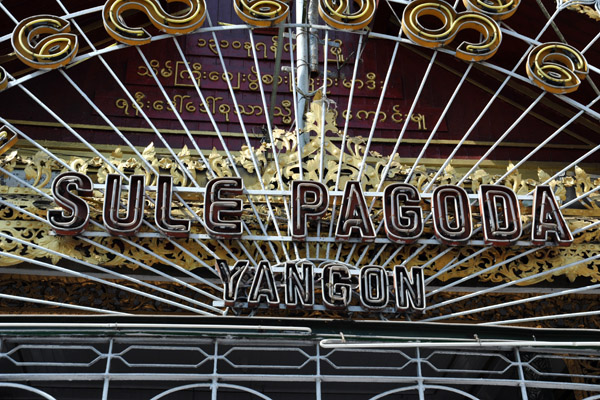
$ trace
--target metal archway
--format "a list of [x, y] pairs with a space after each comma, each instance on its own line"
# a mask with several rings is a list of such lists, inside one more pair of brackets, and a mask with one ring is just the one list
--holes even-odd
[[36, 388], [21, 384], [16, 383], [4, 382], [0, 382], [0, 388], [3, 387], [10, 388], [14, 388], [26, 391], [32, 393], [34, 393], [48, 400], [57, 400], [57, 399], [50, 395]]
[[473, 400], [480, 400], [480, 399], [470, 394], [458, 389], [446, 386], [436, 385], [426, 385], [416, 385], [408, 387], [403, 388], [393, 389], [383, 393], [371, 398], [370, 400], [377, 400], [385, 398], [386, 396], [407, 391], [414, 390], [418, 392], [421, 400], [425, 400], [425, 390], [430, 389], [440, 390], [445, 391], [451, 392], [462, 395], [466, 398]]
[[170, 394], [190, 389], [199, 388], [210, 388], [216, 393], [219, 388], [226, 388], [233, 389], [252, 394], [262, 399], [267, 400], [272, 400], [272, 399], [257, 391], [252, 389], [237, 385], [221, 383], [215, 382], [216, 383], [196, 384], [185, 385], [170, 389], [152, 398], [151, 400], [157, 400], [161, 399]]

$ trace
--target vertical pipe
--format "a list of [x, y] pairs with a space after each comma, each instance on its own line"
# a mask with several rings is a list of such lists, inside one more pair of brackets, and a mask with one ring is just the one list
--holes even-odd
[[523, 400], [528, 400], [528, 397], [524, 374], [523, 367], [520, 355], [519, 348], [515, 347], [514, 351], [518, 366], [519, 381], [520, 381], [519, 385], [521, 389], [521, 393], [522, 397]]
[[105, 372], [103, 389], [102, 400], [107, 400], [108, 398], [108, 394], [110, 379], [110, 368], [113, 350], [114, 339], [110, 339], [109, 345], [109, 349], [107, 357], [106, 367]]
[[[301, 132], [299, 146], [302, 146], [308, 142], [308, 133], [302, 132], [305, 126], [304, 116], [305, 116], [307, 97], [309, 89], [309, 75], [310, 71], [308, 57], [308, 37], [307, 39], [308, 30], [305, 25], [296, 27], [296, 48], [298, 89], [299, 95], [298, 99], [297, 124]], [[295, 2], [296, 8], [296, 23], [301, 24], [305, 23], [305, 11], [310, 0], [299, 0]]]
[[213, 369], [211, 387], [211, 400], [217, 400], [218, 384], [218, 341], [219, 340], [215, 339], [214, 346], [214, 352]]
[[321, 400], [321, 381], [322, 383], [321, 376], [320, 360], [321, 358], [320, 351], [320, 347], [317, 343], [316, 350], [316, 400]]
[[418, 388], [419, 400], [425, 400], [425, 388], [423, 383], [422, 368], [420, 349], [417, 345], [416, 350], [417, 361], [418, 383]]
[[[318, 23], [318, 4], [317, 0], [309, 0], [308, 11], [308, 22], [310, 26], [309, 31], [309, 50], [310, 72], [312, 74], [318, 73], [319, 61], [319, 49], [318, 36], [317, 29], [313, 27]], [[325, 57], [327, 56], [325, 53]]]

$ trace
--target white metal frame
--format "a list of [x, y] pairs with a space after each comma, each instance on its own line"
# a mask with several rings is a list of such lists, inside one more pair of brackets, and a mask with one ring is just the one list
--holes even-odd
[[[260, 228], [258, 232], [251, 231], [248, 226], [244, 226], [244, 236], [235, 242], [254, 265], [261, 260], [280, 262], [311, 257], [307, 249], [302, 249], [292, 239], [275, 215], [271, 202], [273, 197], [289, 193], [285, 190], [275, 191], [267, 190], [260, 174], [256, 157], [252, 154], [252, 161], [261, 189], [254, 192], [246, 190], [246, 195]], [[42, 75], [53, 73], [57, 78], [61, 77], [80, 94], [81, 98], [90, 106], [123, 141], [149, 171], [156, 172], [155, 168], [144, 160], [141, 154], [103, 111], [83, 91], [69, 74], [69, 66], [56, 72], [37, 71], [16, 79], [10, 77], [9, 92], [18, 88], [28, 96], [30, 100], [41, 107], [67, 131], [97, 156], [110, 165], [110, 161], [95, 148], [93, 144], [87, 141], [73, 128], [53, 111], [52, 104], [44, 104], [26, 85]], [[187, 281], [167, 274], [131, 258], [127, 258], [128, 261], [138, 265], [157, 277], [177, 283], [199, 294], [206, 299], [206, 303], [156, 287], [150, 284], [92, 264], [82, 262], [53, 249], [43, 249], [50, 254], [93, 268], [117, 279], [124, 279], [141, 284], [148, 289], [160, 291], [172, 298], [184, 300], [184, 304], [169, 299], [155, 298], [149, 293], [139, 292], [144, 296], [165, 302], [190, 312], [208, 315], [220, 315], [228, 311], [213, 306], [212, 301], [219, 300], [219, 297], [198, 288]], [[202, 190], [185, 167], [180, 159], [148, 115], [136, 103], [126, 84], [120, 80], [103, 55], [127, 47], [121, 44], [100, 49], [96, 48], [77, 23], [77, 18], [86, 15], [99, 15], [102, 7], [100, 6], [74, 13], [70, 13], [61, 0], [56, 0], [56, 4], [65, 12], [62, 18], [71, 21], [78, 34], [90, 48], [90, 51], [75, 58], [73, 65], [92, 58], [98, 59], [112, 78], [135, 107], [141, 116], [164, 146], [187, 177], [194, 186], [191, 190]], [[542, 91], [538, 96], [494, 143], [485, 154], [458, 183], [463, 184], [475, 170], [524, 118], [532, 110], [537, 106], [544, 96], [553, 96], [568, 105], [576, 108], [578, 112], [549, 136], [495, 183], [500, 183], [508, 176], [557, 136], [579, 117], [585, 115], [599, 119], [600, 114], [592, 108], [600, 98], [600, 94], [588, 104], [581, 104], [564, 95], [548, 95]], [[323, 230], [324, 235], [321, 235], [321, 224], [318, 229], [319, 237], [308, 238], [309, 242], [317, 243], [317, 253], [311, 256], [318, 259], [322, 253], [318, 246], [322, 244], [325, 249], [325, 258], [348, 263], [356, 251], [362, 251], [356, 266], [379, 263], [387, 267], [394, 257], [402, 250], [401, 245], [386, 261], [380, 258], [391, 242], [383, 238], [377, 239], [371, 246], [363, 245], [356, 241], [349, 252], [345, 254], [346, 259], [342, 261], [342, 246], [334, 240], [333, 220], [328, 229]], [[531, 84], [528, 78], [518, 71], [527, 55], [527, 51], [510, 71], [493, 64], [493, 60], [480, 63], [486, 67], [503, 74], [505, 78], [499, 88], [492, 95], [470, 127], [441, 166], [434, 179], [438, 177], [451, 162], [453, 157], [461, 148], [506, 87], [509, 81], [513, 79], [524, 83]], [[262, 83], [260, 63], [254, 44], [254, 33], [248, 26], [240, 24], [236, 25], [214, 26], [208, 9], [207, 26], [198, 30], [198, 32], [208, 34], [218, 43], [218, 38], [233, 30], [241, 30], [247, 32], [252, 46], [252, 58], [257, 71], [260, 90], [260, 99], [265, 110], [265, 123], [267, 127], [272, 156], [277, 159], [278, 154], [274, 145], [273, 128], [268, 118], [266, 94]], [[357, 32], [359, 45], [356, 54], [359, 59], [364, 50], [366, 41], [370, 38], [384, 39], [394, 42], [394, 50], [379, 98], [376, 115], [381, 108], [392, 73], [397, 52], [400, 46], [414, 46], [409, 40], [402, 37], [402, 31], [396, 36], [389, 36], [365, 31]], [[431, 321], [439, 321], [455, 317], [497, 309], [514, 305], [544, 300], [560, 295], [576, 293], [588, 293], [599, 288], [599, 285], [589, 285], [573, 289], [565, 289], [555, 293], [543, 294], [512, 302], [486, 307], [475, 308], [458, 313], [454, 313], [430, 318]], [[454, 90], [450, 94], [445, 107], [405, 179], [407, 183], [421, 164], [424, 155], [438, 131], [445, 116], [456, 102], [473, 66], [469, 65]], [[600, 256], [593, 256], [575, 263], [557, 266], [551, 270], [541, 272], [532, 277], [517, 280], [490, 288], [480, 290], [429, 307], [430, 310], [502, 289], [512, 287], [529, 279], [540, 277], [562, 271], [582, 263], [596, 261]], [[490, 272], [510, 262], [516, 261], [538, 250], [543, 247], [528, 247], [519, 254], [505, 261], [497, 263], [473, 275], [431, 290], [427, 296], [451, 290], [457, 286], [475, 279], [482, 274]], [[206, 99], [196, 81], [192, 79], [195, 91], [208, 112], [207, 116], [226, 152], [236, 176], [242, 176], [232, 157], [233, 149], [229, 149], [224, 135], [206, 103]], [[167, 265], [171, 266], [196, 282], [209, 286], [218, 293], [222, 290], [214, 281], [193, 275], [183, 266], [160, 257], [150, 250], [145, 249], [132, 240], [124, 239], [127, 244], [154, 255]], [[515, 32], [509, 26], [510, 21], [501, 25], [502, 32], [523, 41], [530, 49], [537, 45], [541, 36], [552, 24], [563, 8], [557, 8], [537, 35], [530, 38]], [[300, 21], [290, 22], [282, 25], [289, 39], [291, 60], [290, 64], [293, 76], [304, 68], [293, 58], [293, 29], [300, 33], [307, 30], [308, 26]], [[439, 53], [449, 52], [443, 48], [433, 52], [427, 67], [419, 83], [417, 92], [409, 95], [414, 99], [408, 115], [413, 113], [421, 93], [428, 83], [428, 79]], [[139, 237], [159, 237], [166, 240], [190, 256], [196, 262], [216, 274], [215, 268], [196, 257], [176, 240], [164, 237], [153, 225], [146, 222], [146, 226], [154, 232], [140, 234]], [[89, 274], [83, 274], [61, 268], [44, 262], [27, 260], [26, 261], [46, 269], [67, 273], [73, 276], [81, 276], [105, 284], [109, 284], [134, 293], [133, 290]], [[442, 273], [453, 269], [484, 252], [488, 247], [480, 240], [472, 240], [467, 244], [481, 247], [477, 252], [466, 258], [459, 261], [455, 259], [434, 276], [428, 278], [428, 284]], [[52, 153], [29, 137], [26, 132], [18, 129], [0, 116], [0, 122], [12, 128], [25, 140], [67, 169], [72, 169]], [[177, 112], [174, 112], [175, 117], [211, 176], [215, 176], [203, 152], [197, 145], [186, 123]], [[107, 251], [114, 251], [94, 240], [95, 237], [108, 235], [100, 224], [93, 223], [100, 231], [88, 232], [80, 236], [81, 241]], [[148, 68], [156, 85], [160, 90], [165, 100], [172, 105], [164, 87], [150, 66], [143, 47], [138, 47], [137, 51], [144, 65]], [[151, 40], [156, 41], [168, 39], [173, 42], [174, 49], [186, 66], [188, 73], [193, 76], [187, 58], [177, 40], [172, 35], [158, 35]], [[79, 309], [85, 311], [110, 313], [110, 311], [53, 302], [47, 300], [21, 297], [20, 300]], [[364, 174], [367, 158], [379, 118], [375, 118], [371, 127], [363, 161], [358, 172], [359, 179]], [[264, 223], [254, 202], [255, 195], [265, 195], [269, 215], [266, 223]], [[48, 200], [53, 200], [46, 192], [38, 190], [18, 175], [0, 168], [0, 172], [7, 174], [21, 185], [34, 190]], [[583, 161], [600, 149], [599, 145], [592, 148], [552, 177], [555, 178]], [[333, 29], [323, 25], [311, 25], [310, 28], [315, 29], [324, 37], [324, 54], [328, 54], [329, 36]], [[299, 90], [294, 86], [293, 93], [295, 115], [301, 110], [306, 93], [305, 89]], [[420, 247], [410, 255], [411, 259], [418, 256], [428, 245], [440, 245], [439, 241], [434, 237], [419, 239]], [[355, 61], [347, 110], [351, 111], [357, 78], [358, 62]], [[599, 314], [593, 312], [562, 314], [544, 316], [543, 319], [557, 319]], [[208, 235], [191, 235], [191, 238], [209, 254], [216, 257], [215, 253], [203, 243], [203, 239], [209, 239]], [[174, 193], [185, 205], [190, 218], [203, 225], [203, 220], [182, 198], [178, 192]], [[333, 213], [335, 216], [340, 190], [340, 171], [337, 172], [333, 202]], [[5, 200], [0, 200], [1, 204], [45, 223], [42, 219]], [[393, 153], [397, 152], [402, 143], [410, 118], [407, 118], [395, 143]], [[600, 189], [597, 187], [561, 206], [565, 208], [577, 201], [584, 200]], [[345, 151], [348, 135], [349, 117], [347, 117], [345, 123], [341, 140], [341, 148]], [[506, 321], [490, 321], [489, 324], [509, 324], [529, 322], [534, 319], [523, 318]], [[246, 145], [251, 146], [251, 140], [242, 117], [239, 121]], [[235, 91], [228, 80], [228, 88], [234, 108], [239, 111], [238, 103]], [[220, 48], [216, 46], [221, 68], [227, 74], [227, 66]], [[7, 7], [0, 3], [0, 8], [16, 25], [18, 21]], [[382, 196], [382, 188], [385, 183], [385, 178], [379, 185], [376, 192], [366, 194], [373, 197], [372, 202], [378, 196]], [[238, 260], [224, 241], [218, 241], [219, 246], [236, 260]], [[319, 178], [324, 179], [324, 152], [321, 152]], [[600, 33], [593, 37], [582, 51], [584, 54], [600, 37]], [[590, 65], [591, 79], [595, 79], [600, 72], [598, 66]], [[294, 129], [300, 142], [303, 135], [299, 128], [300, 124], [297, 117]], [[576, 234], [596, 227], [599, 223], [593, 223], [574, 232]], [[280, 170], [277, 166], [277, 178], [279, 185], [283, 188], [283, 182]], [[15, 254], [3, 253], [1, 255], [25, 261], [25, 259]], [[265, 253], [258, 242], [266, 242], [271, 252]], [[368, 251], [377, 247], [375, 254], [370, 260], [366, 259]], [[256, 259], [251, 256], [250, 247], [257, 250], [260, 258]], [[269, 233], [266, 226], [269, 222], [273, 223], [275, 234]], [[382, 175], [386, 178], [391, 166], [392, 160], [386, 166]], [[424, 197], [433, 189], [432, 182], [426, 186]], [[22, 245], [40, 249], [40, 247], [33, 244], [21, 241]], [[0, 37], [0, 43], [10, 40], [10, 34]], [[338, 162], [338, 170], [342, 164], [344, 153], [341, 152]], [[287, 217], [289, 218], [289, 206], [286, 200], [284, 206]], [[283, 254], [279, 254], [274, 245], [280, 243]], [[392, 3], [407, 4], [407, 1], [387, 0]], [[326, 56], [323, 67], [325, 76], [328, 66]], [[325, 140], [325, 132], [321, 131], [321, 145]], [[437, 258], [446, 254], [449, 249], [441, 251]], [[326, 84], [318, 90], [325, 94]], [[377, 228], [377, 232], [381, 231], [382, 223]], [[5, 234], [0, 233], [0, 237], [7, 238]], [[517, 245], [527, 245], [520, 241]], [[434, 262], [433, 258], [426, 266]], [[326, 110], [323, 106], [323, 116]]]

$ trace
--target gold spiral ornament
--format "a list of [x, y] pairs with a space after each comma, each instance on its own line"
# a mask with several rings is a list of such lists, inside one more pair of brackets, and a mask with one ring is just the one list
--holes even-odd
[[24, 19], [17, 25], [13, 32], [11, 40], [13, 48], [17, 57], [25, 64], [35, 69], [55, 69], [66, 65], [71, 62], [78, 52], [78, 40], [77, 35], [71, 33], [71, 27], [69, 22], [61, 18], [50, 15], [39, 15]]
[[4, 90], [8, 87], [8, 76], [4, 68], [2, 67], [0, 67], [0, 92]]
[[548, 92], [560, 94], [565, 93], [570, 93], [576, 91], [581, 84], [581, 80], [585, 78], [589, 71], [588, 63], [583, 54], [573, 47], [566, 44], [553, 42], [542, 44], [536, 47], [529, 53], [527, 63], [527, 74], [534, 84]]
[[521, 1], [522, 0], [463, 0], [463, 3], [467, 9], [467, 10], [481, 13], [489, 16], [497, 21], [510, 18], [517, 10]]
[[17, 134], [4, 124], [0, 129], [0, 155], [5, 153], [17, 143], [18, 139]]
[[335, 28], [343, 30], [357, 30], [362, 29], [369, 25], [374, 17], [377, 5], [375, 0], [354, 0], [355, 7], [352, 11], [352, 0], [319, 0], [319, 12], [324, 21], [329, 25]]
[[243, 21], [253, 26], [262, 27], [271, 27], [282, 22], [288, 17], [290, 10], [289, 0], [284, 1], [278, 0], [234, 0], [234, 7], [237, 14]]
[[[481, 42], [477, 43], [463, 42], [456, 47], [456, 57], [466, 61], [481, 61], [491, 58], [497, 51], [501, 43], [502, 35], [499, 27], [493, 19], [486, 15], [470, 11], [458, 13], [450, 4], [441, 0], [434, 1], [430, 0], [417, 0], [408, 4], [404, 11], [402, 27], [403, 31], [412, 41], [421, 46], [431, 48], [436, 48], [448, 45], [454, 40], [459, 32], [469, 29], [475, 30], [481, 34]], [[419, 19], [426, 16], [431, 16], [438, 19], [444, 26], [434, 29], [425, 27], [420, 23]]]
[[206, 17], [206, 6], [204, 0], [167, 0], [167, 3], [179, 2], [188, 5], [188, 10], [184, 14], [175, 16], [167, 13], [162, 7], [159, 0], [108, 0], [105, 4], [103, 10], [103, 21], [105, 28], [109, 35], [119, 42], [131, 45], [142, 45], [151, 42], [151, 35], [144, 29], [140, 27], [133, 28], [126, 25], [122, 17], [123, 13], [130, 10], [137, 10], [142, 12], [147, 16], [154, 27], [163, 32], [170, 34], [187, 34], [196, 30], [202, 26]]

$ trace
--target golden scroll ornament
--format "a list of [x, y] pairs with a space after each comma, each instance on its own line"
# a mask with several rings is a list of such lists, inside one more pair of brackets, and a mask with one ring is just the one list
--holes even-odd
[[168, 0], [169, 3], [174, 2], [180, 2], [185, 3], [188, 7], [187, 12], [182, 15], [171, 15], [165, 11], [158, 0], [109, 0], [105, 3], [102, 14], [104, 26], [109, 35], [119, 42], [131, 45], [141, 45], [149, 43], [152, 39], [151, 35], [143, 28], [133, 28], [126, 25], [123, 18], [124, 13], [131, 10], [137, 10], [142, 12], [147, 16], [154, 27], [163, 32], [170, 34], [182, 35], [190, 33], [201, 27], [206, 17], [206, 6], [204, 0]]
[[[442, 0], [416, 0], [407, 5], [403, 13], [402, 30], [412, 41], [421, 46], [431, 48], [443, 47], [453, 42], [460, 31], [467, 30], [474, 30], [480, 33], [482, 38], [480, 43], [461, 42], [456, 48], [456, 57], [466, 61], [482, 61], [491, 58], [497, 51], [501, 43], [502, 33], [497, 23], [489, 16], [476, 12], [458, 12], [448, 3]], [[427, 16], [434, 17], [442, 24], [442, 28], [428, 28], [421, 23], [420, 19]]]
[[71, 26], [69, 22], [59, 17], [48, 15], [39, 15], [24, 19], [17, 25], [13, 32], [11, 40], [16, 56], [25, 64], [35, 69], [55, 69], [66, 65], [71, 62], [77, 54], [79, 44], [77, 35], [71, 33]]

